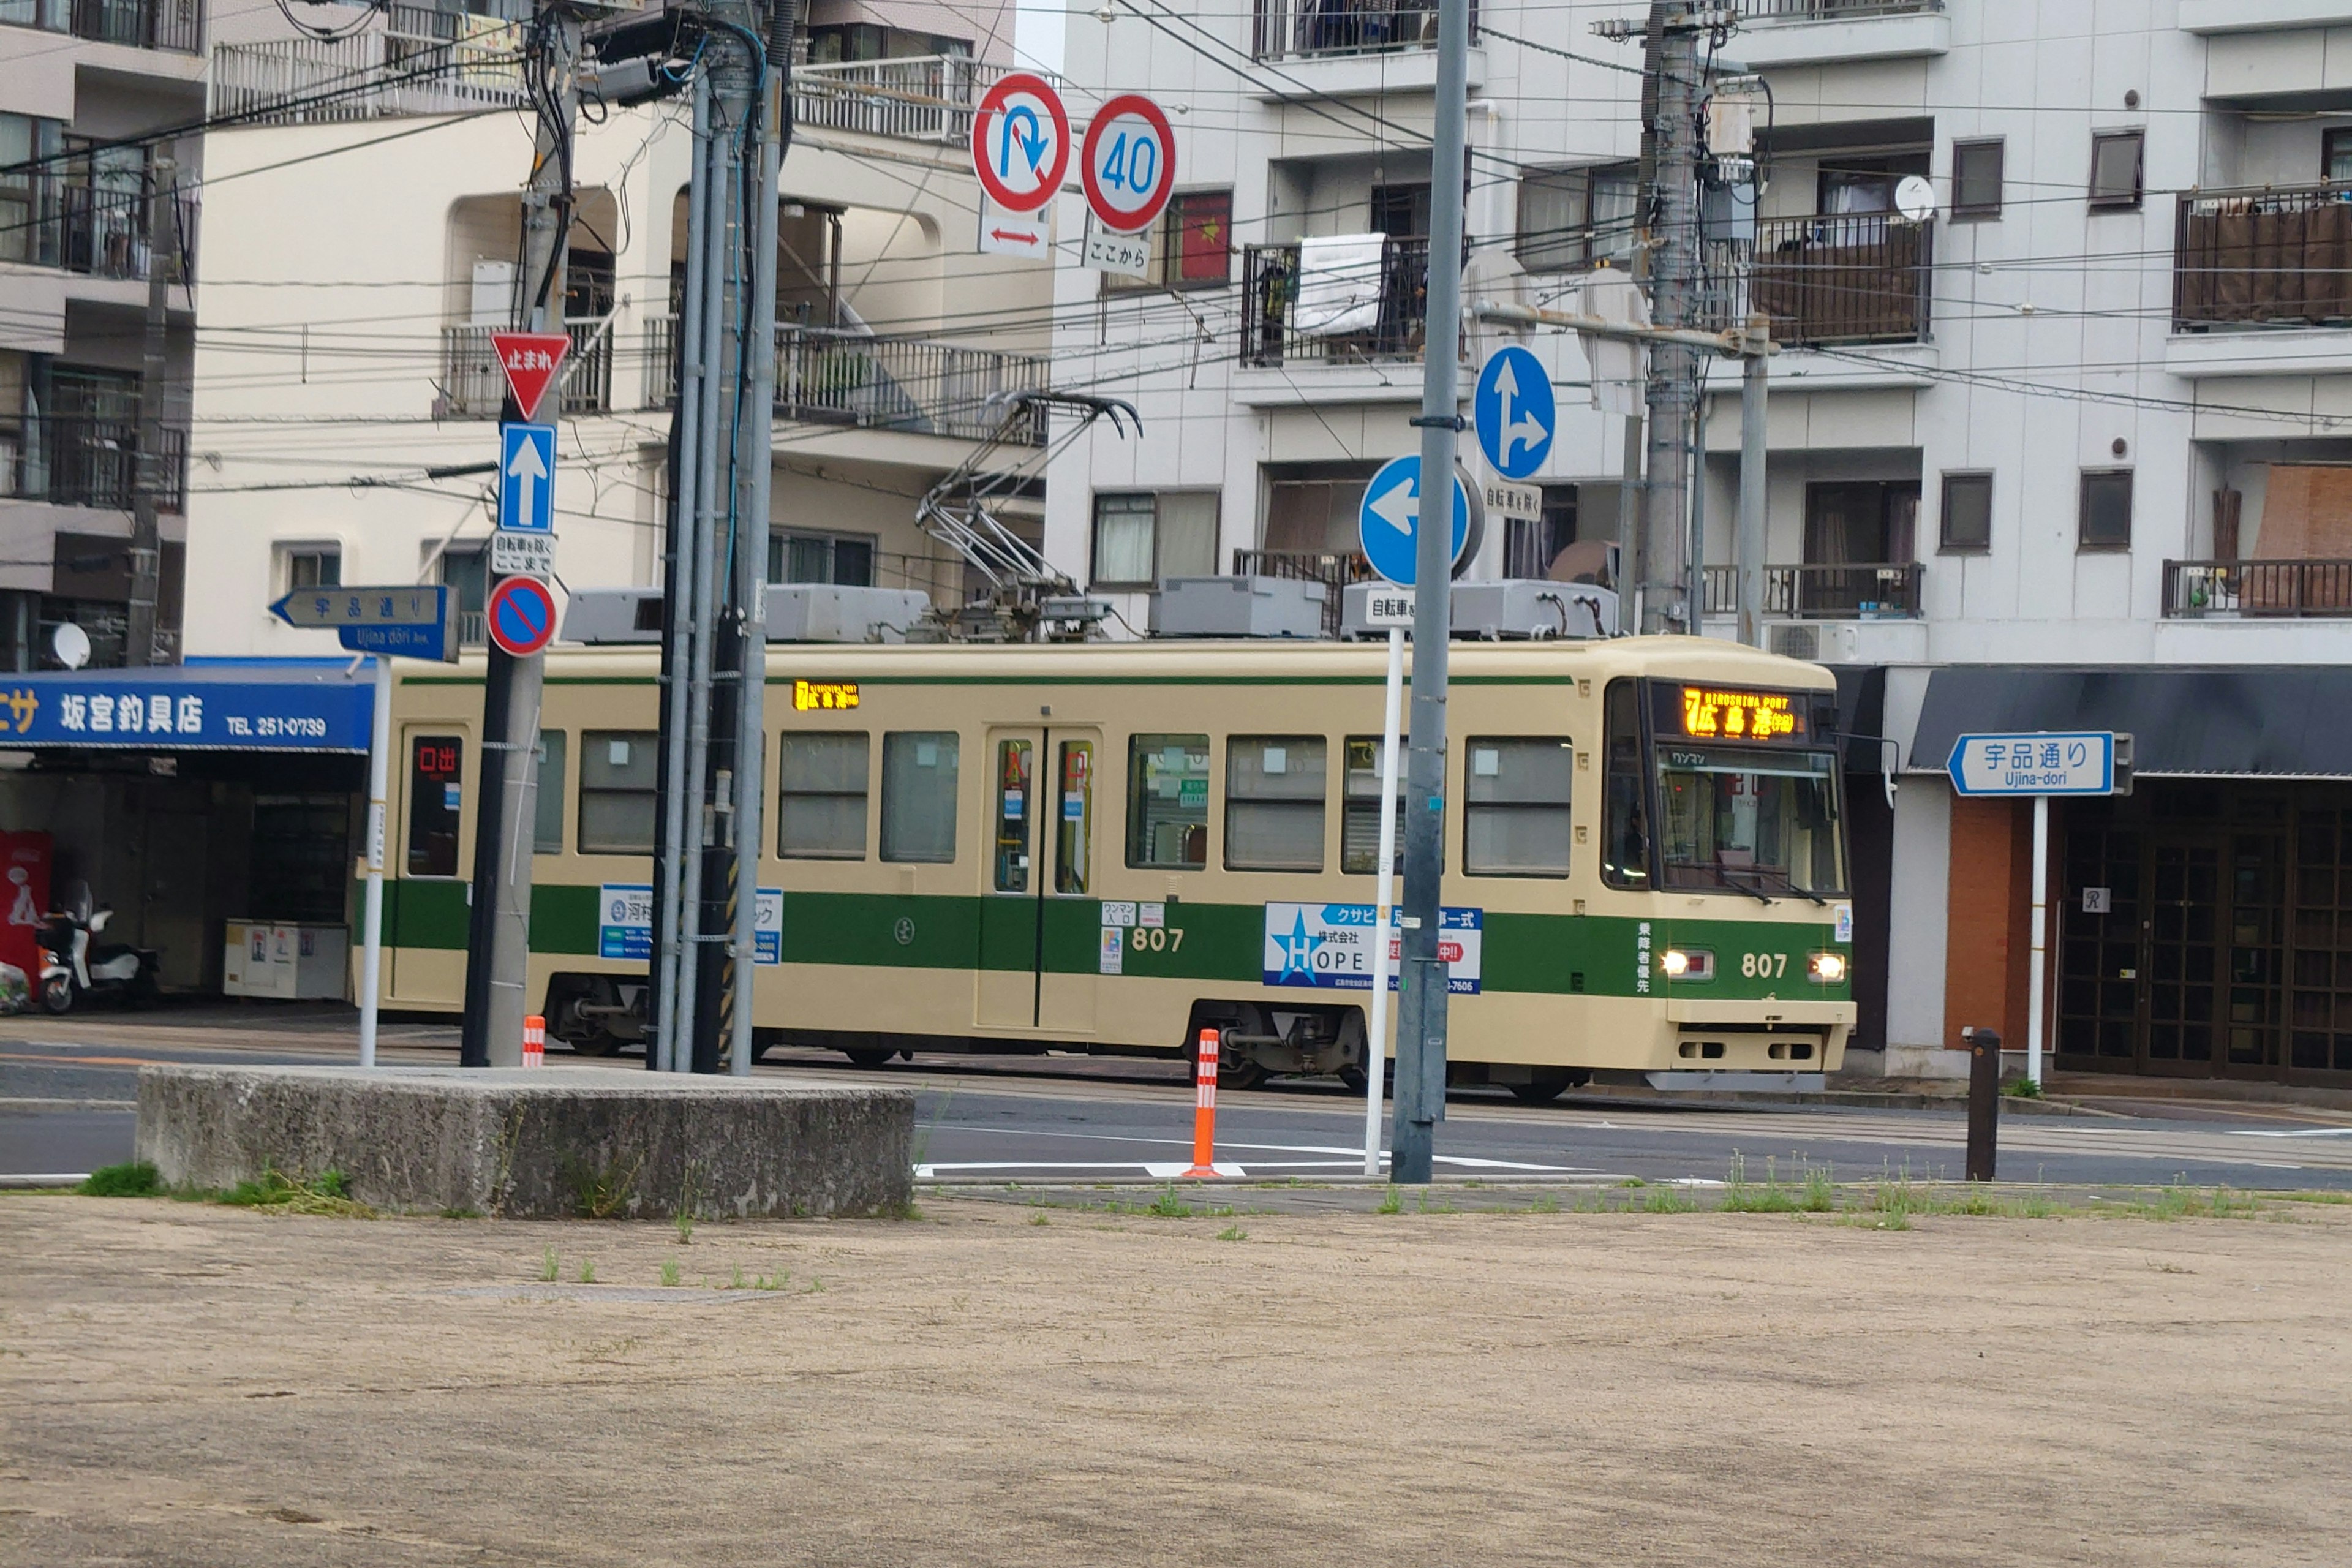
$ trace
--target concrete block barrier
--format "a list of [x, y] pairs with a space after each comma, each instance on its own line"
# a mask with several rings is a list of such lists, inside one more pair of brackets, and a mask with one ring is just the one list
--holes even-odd
[[135, 1150], [169, 1184], [226, 1189], [271, 1172], [303, 1180], [339, 1170], [354, 1199], [384, 1209], [416, 1211], [466, 1210], [501, 1217], [669, 1217], [685, 1208], [700, 1216], [868, 1215], [900, 1211], [911, 1201], [914, 1095], [905, 1090], [677, 1076], [616, 1068], [489, 1069], [165, 1065], [141, 1069]]

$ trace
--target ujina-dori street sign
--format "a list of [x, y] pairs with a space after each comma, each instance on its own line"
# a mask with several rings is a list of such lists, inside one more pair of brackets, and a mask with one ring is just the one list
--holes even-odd
[[1947, 767], [1956, 791], [1965, 795], [2104, 795], [2115, 793], [2116, 734], [2106, 731], [1963, 734], [1957, 739]]
[[404, 627], [436, 627], [447, 619], [451, 591], [445, 584], [383, 586], [352, 586], [297, 590], [270, 605], [270, 612], [289, 626], [305, 628]]
[[[1381, 577], [1401, 586], [1413, 586], [1417, 567], [1417, 533], [1422, 514], [1421, 457], [1414, 453], [1389, 460], [1371, 477], [1360, 505], [1360, 541], [1367, 561]], [[1456, 567], [1472, 546], [1475, 498], [1458, 470], [1454, 476], [1450, 558]]]
[[501, 531], [542, 533], [551, 531], [556, 432], [554, 426], [511, 423], [500, 426], [500, 442], [498, 526]]

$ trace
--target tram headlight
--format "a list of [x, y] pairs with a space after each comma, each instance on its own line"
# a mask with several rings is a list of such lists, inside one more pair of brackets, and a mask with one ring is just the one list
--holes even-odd
[[1715, 971], [1714, 955], [1708, 951], [1693, 949], [1670, 948], [1661, 951], [1659, 961], [1661, 971], [1671, 979], [1690, 982], [1712, 980]]
[[1848, 973], [1848, 962], [1843, 954], [1833, 952], [1820, 952], [1812, 954], [1809, 963], [1810, 974], [1816, 982], [1823, 984], [1836, 984], [1844, 980]]

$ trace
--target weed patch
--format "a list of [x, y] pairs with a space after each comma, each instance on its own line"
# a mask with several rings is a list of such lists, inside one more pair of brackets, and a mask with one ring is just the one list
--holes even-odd
[[1216, 1236], [1217, 1240], [1230, 1242], [1237, 1242], [1248, 1240], [1248, 1232], [1236, 1222], [1229, 1226]]
[[218, 1194], [217, 1201], [225, 1205], [299, 1214], [373, 1218], [376, 1211], [349, 1196], [348, 1179], [339, 1171], [331, 1169], [307, 1181], [268, 1169], [259, 1179], [242, 1182], [230, 1191]]
[[82, 1195], [103, 1197], [131, 1197], [153, 1195], [159, 1193], [162, 1185], [156, 1167], [149, 1162], [131, 1162], [101, 1167], [94, 1171], [74, 1189]]

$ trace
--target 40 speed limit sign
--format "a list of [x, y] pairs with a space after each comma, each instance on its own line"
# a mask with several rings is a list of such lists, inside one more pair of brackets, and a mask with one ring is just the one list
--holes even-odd
[[1169, 119], [1155, 102], [1142, 95], [1124, 94], [1110, 98], [1092, 118], [1081, 149], [1081, 181], [1090, 210], [1103, 228], [1123, 234], [1147, 229], [1168, 205], [1175, 179], [1175, 153]]

